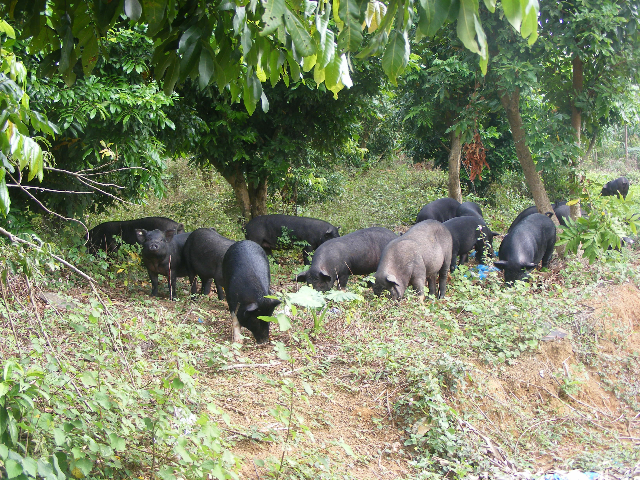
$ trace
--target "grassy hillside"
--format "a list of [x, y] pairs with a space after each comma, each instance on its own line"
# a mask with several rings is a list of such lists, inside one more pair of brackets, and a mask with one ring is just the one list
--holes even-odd
[[[591, 264], [579, 257], [554, 258], [548, 271], [534, 273], [532, 282], [507, 288], [496, 273], [480, 281], [471, 265], [459, 268], [450, 278], [446, 299], [420, 304], [411, 289], [401, 302], [375, 297], [360, 279], [351, 279], [347, 289], [362, 296], [355, 301], [330, 301], [316, 311], [288, 306], [280, 311], [292, 326], [272, 324], [271, 345], [258, 348], [250, 337], [242, 347], [230, 344], [230, 322], [226, 304], [215, 297], [188, 299], [187, 281], [180, 281], [178, 302], [168, 301], [166, 282], [161, 282], [161, 298], [149, 297], [150, 285], [135, 250], [123, 249], [115, 261], [89, 258], [70, 238], [59, 238], [64, 256], [99, 281], [95, 290], [69, 269], [49, 269], [45, 252], [33, 259], [20, 247], [3, 246], [7, 286], [3, 290], [0, 353], [6, 365], [0, 390], [0, 434], [14, 457], [0, 449], [6, 472], [18, 465], [27, 473], [31, 458], [45, 469], [88, 478], [167, 478], [336, 479], [517, 478], [517, 472], [537, 473], [573, 469], [606, 471], [613, 478], [629, 477], [640, 462], [640, 269], [640, 251], [629, 247]], [[298, 212], [328, 220], [345, 232], [376, 225], [402, 230], [412, 223], [422, 204], [446, 194], [446, 174], [398, 162], [357, 174], [342, 173], [341, 193]], [[220, 179], [190, 172], [180, 162], [170, 169], [170, 192], [166, 199], [88, 219], [90, 226], [105, 220], [162, 214], [183, 222], [188, 230], [207, 225], [236, 240], [242, 236], [230, 189]], [[493, 230], [504, 232], [517, 213], [531, 203], [520, 178], [513, 176], [496, 185], [490, 198], [478, 199]], [[301, 266], [299, 252], [277, 252], [271, 262], [273, 289], [285, 298], [300, 287], [291, 280]], [[284, 210], [276, 195], [270, 199], [273, 214]], [[2, 408], [16, 421], [4, 429]], [[635, 202], [638, 187], [634, 185], [628, 201]], [[27, 282], [23, 268], [37, 274]]]

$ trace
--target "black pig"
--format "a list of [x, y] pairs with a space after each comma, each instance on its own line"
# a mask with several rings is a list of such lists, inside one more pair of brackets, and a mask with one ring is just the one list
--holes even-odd
[[191, 294], [197, 293], [197, 285], [196, 276], [200, 277], [202, 283], [201, 290], [201, 294], [206, 295], [210, 293], [212, 281], [214, 281], [217, 289], [218, 297], [221, 301], [225, 298], [222, 280], [222, 264], [224, 256], [228, 248], [235, 242], [217, 233], [215, 229], [211, 228], [201, 228], [192, 232], [186, 242], [183, 249], [183, 257], [191, 285]]
[[[389, 242], [383, 252], [375, 277], [374, 294], [379, 295], [385, 290], [389, 290], [392, 298], [398, 300], [403, 296], [407, 287], [411, 284], [418, 293], [421, 303], [424, 298], [424, 286], [428, 282], [430, 294], [443, 298], [445, 294], [447, 277], [451, 262], [452, 248], [452, 238], [448, 229], [441, 223], [435, 220], [428, 220], [417, 223], [403, 235]], [[436, 288], [436, 276], [438, 280], [438, 288]]]
[[222, 280], [232, 320], [232, 342], [241, 343], [240, 327], [242, 326], [250, 330], [258, 344], [269, 342], [269, 329], [270, 323], [259, 319], [260, 316], [272, 316], [275, 307], [280, 304], [279, 300], [264, 297], [270, 294], [270, 272], [268, 260], [264, 251], [258, 244], [249, 240], [244, 240], [232, 244], [224, 255], [222, 267]]
[[190, 234], [186, 233], [176, 234], [176, 230], [172, 229], [163, 231], [157, 229], [150, 231], [143, 229], [137, 229], [136, 232], [137, 241], [143, 246], [141, 254], [143, 262], [148, 271], [152, 286], [151, 296], [158, 296], [158, 274], [167, 276], [169, 289], [169, 296], [172, 301], [176, 295], [176, 282], [178, 277], [185, 277], [188, 273], [185, 265], [182, 259], [182, 251], [185, 243]]
[[436, 220], [442, 223], [456, 216], [456, 211], [461, 205], [457, 200], [448, 197], [442, 198], [433, 201], [424, 206], [417, 215], [416, 224], [424, 220], [431, 219]]
[[283, 235], [283, 227], [285, 231], [284, 235], [288, 236], [291, 241], [300, 241], [308, 243], [303, 248], [303, 260], [305, 265], [310, 263], [308, 257], [309, 253], [315, 250], [323, 243], [330, 239], [339, 237], [338, 229], [329, 223], [319, 219], [278, 214], [257, 216], [247, 223], [245, 227], [245, 238], [251, 240], [262, 246], [266, 254], [270, 255], [273, 249], [282, 248], [279, 240]]
[[475, 216], [483, 218], [483, 215], [480, 207], [477, 203], [473, 202], [464, 202], [456, 209], [456, 217], [469, 216]]
[[604, 185], [601, 192], [601, 196], [614, 196], [620, 197], [621, 194], [625, 200], [628, 193], [629, 187], [629, 179], [623, 176], [609, 182]]
[[379, 263], [383, 250], [390, 241], [398, 236], [387, 228], [373, 227], [355, 231], [341, 237], [329, 240], [321, 245], [314, 254], [310, 269], [297, 276], [297, 281], [301, 281], [311, 284], [316, 291], [329, 291], [337, 280], [339, 288], [344, 289], [351, 274], [358, 275], [363, 275], [375, 272]]
[[450, 271], [452, 272], [456, 269], [458, 255], [461, 264], [466, 263], [470, 251], [475, 248], [477, 261], [481, 264], [485, 261], [483, 257], [485, 246], [488, 248], [488, 255], [493, 258], [493, 236], [498, 234], [496, 232], [492, 232], [481, 217], [473, 216], [464, 216], [451, 219], [442, 224], [450, 231], [452, 238], [452, 253]]
[[499, 250], [499, 260], [494, 262], [495, 266], [504, 271], [505, 282], [509, 284], [517, 280], [523, 280], [528, 276], [528, 272], [537, 266], [542, 260], [542, 268], [549, 266], [556, 240], [556, 227], [552, 220], [546, 215], [535, 213], [527, 217], [515, 226], [513, 230], [504, 237]]
[[163, 231], [174, 229], [179, 234], [184, 232], [184, 225], [168, 218], [162, 217], [144, 217], [144, 218], [122, 221], [113, 221], [102, 223], [89, 230], [87, 247], [90, 252], [94, 253], [100, 249], [110, 252], [117, 251], [117, 245], [113, 236], [120, 236], [125, 244], [133, 245], [137, 243], [136, 229], [154, 230], [157, 229]]

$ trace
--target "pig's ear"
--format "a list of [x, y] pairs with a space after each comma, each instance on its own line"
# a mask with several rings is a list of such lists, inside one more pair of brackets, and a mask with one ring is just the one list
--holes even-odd
[[146, 235], [147, 231], [143, 229], [137, 229], [135, 230], [136, 238], [137, 242], [143, 245], [146, 239]]
[[322, 269], [319, 273], [323, 280], [327, 280], [329, 281], [331, 280], [331, 276], [325, 271], [327, 270]]
[[537, 264], [531, 262], [529, 263], [522, 264], [522, 268], [528, 269], [528, 270], [536, 268]]
[[307, 278], [308, 270], [298, 274], [296, 277], [296, 282], [306, 282], [307, 280]]
[[171, 230], [167, 230], [164, 232], [165, 238], [168, 241], [172, 240], [172, 239], [176, 233], [176, 230], [174, 229], [169, 229]]
[[494, 262], [494, 266], [497, 268], [501, 270], [504, 270], [507, 266], [507, 262], [503, 260], [499, 260]]
[[176, 232], [179, 233], [184, 233], [185, 231], [184, 226], [181, 222], [180, 224], [178, 224]]
[[392, 283], [396, 285], [400, 285], [399, 284], [396, 277], [392, 274], [388, 274], [386, 277], [387, 282]]
[[265, 298], [263, 297], [260, 303], [261, 303], [261, 308], [264, 309], [270, 310], [271, 312], [282, 302], [278, 299], [272, 298]]
[[254, 302], [249, 304], [245, 307], [245, 311], [250, 312], [258, 310], [259, 307], [257, 303]]

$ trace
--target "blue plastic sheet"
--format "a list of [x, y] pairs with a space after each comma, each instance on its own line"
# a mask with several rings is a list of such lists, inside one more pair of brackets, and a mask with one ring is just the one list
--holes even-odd
[[539, 478], [546, 480], [597, 480], [603, 478], [599, 473], [595, 472], [581, 472], [577, 470], [573, 470], [568, 472], [560, 473], [547, 474]]

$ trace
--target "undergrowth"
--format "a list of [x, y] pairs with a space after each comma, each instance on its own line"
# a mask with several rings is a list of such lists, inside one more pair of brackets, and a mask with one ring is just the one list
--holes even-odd
[[[537, 469], [545, 461], [559, 468], [605, 469], [640, 461], [625, 430], [639, 410], [638, 353], [625, 348], [624, 338], [618, 335], [615, 353], [602, 353], [603, 326], [584, 305], [614, 284], [640, 285], [639, 251], [627, 248], [592, 263], [573, 255], [553, 261], [548, 272], [535, 272], [531, 281], [506, 288], [496, 272], [481, 281], [471, 266], [461, 266], [450, 278], [446, 298], [419, 304], [413, 290], [401, 302], [374, 296], [364, 283], [353, 277], [347, 290], [354, 297], [322, 296], [324, 304], [306, 308], [291, 301], [272, 318], [270, 348], [255, 348], [250, 340], [242, 347], [228, 343], [229, 320], [225, 304], [214, 297], [189, 299], [187, 282], [180, 282], [177, 302], [168, 302], [165, 282], [159, 299], [149, 297], [148, 277], [140, 265], [139, 248], [123, 246], [114, 257], [88, 255], [78, 235], [67, 233], [58, 241], [31, 248], [5, 242], [0, 248], [1, 303], [0, 461], [3, 475], [12, 478], [202, 478], [343, 479], [360, 478], [356, 472], [403, 465], [402, 479], [460, 478], [515, 469]], [[339, 197], [305, 207], [304, 213], [342, 226], [342, 233], [376, 224], [391, 227], [412, 224], [421, 206], [446, 192], [444, 173], [392, 162], [382, 170], [373, 169], [350, 178]], [[189, 227], [212, 226], [233, 239], [242, 237], [229, 190], [219, 179], [205, 179], [199, 174], [185, 178], [176, 174], [168, 185], [171, 198], [89, 221], [158, 214], [182, 221]], [[479, 199], [491, 224], [504, 227], [530, 201], [516, 188], [506, 188], [489, 199]], [[284, 251], [270, 259], [273, 289], [285, 298], [300, 289], [291, 279], [300, 266], [299, 252]], [[549, 366], [539, 362], [550, 346], [542, 338], [560, 328], [568, 337], [554, 345], [567, 346], [574, 363]], [[585, 394], [590, 374], [621, 404], [619, 417], [591, 404]], [[364, 399], [373, 413], [356, 431], [334, 431], [337, 412], [358, 409]], [[53, 259], [51, 253], [62, 255], [97, 281], [97, 289]], [[242, 394], [243, 388], [254, 388], [256, 393]], [[338, 397], [355, 403], [333, 401]]]

